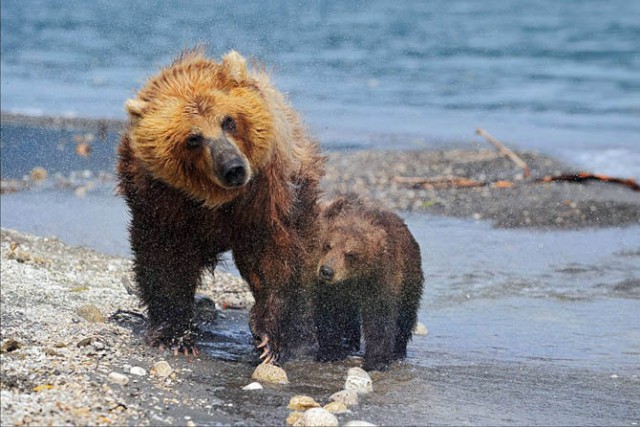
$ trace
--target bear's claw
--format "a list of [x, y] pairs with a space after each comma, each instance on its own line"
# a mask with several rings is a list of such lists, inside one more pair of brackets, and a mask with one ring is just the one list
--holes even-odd
[[274, 363], [277, 359], [277, 355], [272, 351], [268, 335], [263, 334], [260, 343], [255, 347], [258, 349], [264, 349], [261, 355], [260, 354], [260, 358], [263, 364], [270, 364]]
[[148, 329], [147, 334], [146, 341], [149, 346], [158, 348], [159, 352], [163, 352], [168, 349], [177, 357], [178, 355], [182, 354], [186, 357], [192, 356], [195, 357], [199, 355], [199, 351], [196, 346], [194, 332], [190, 330], [185, 331], [181, 336], [175, 336], [176, 334], [169, 333], [165, 328], [158, 328], [154, 329]]

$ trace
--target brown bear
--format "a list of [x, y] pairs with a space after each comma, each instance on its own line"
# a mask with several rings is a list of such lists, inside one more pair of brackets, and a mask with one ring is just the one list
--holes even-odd
[[192, 318], [194, 314], [194, 295], [204, 269], [214, 270], [222, 252], [231, 250], [238, 270], [249, 285], [256, 300], [250, 314], [250, 326], [265, 362], [274, 362], [300, 339], [301, 312], [309, 299], [309, 285], [314, 278], [313, 245], [317, 244], [318, 184], [324, 172], [324, 159], [319, 154], [316, 142], [309, 137], [298, 116], [281, 93], [271, 84], [268, 74], [260, 67], [247, 67], [245, 59], [235, 51], [228, 52], [219, 63], [207, 58], [200, 48], [185, 52], [170, 65], [151, 78], [126, 105], [130, 121], [122, 136], [118, 150], [119, 189], [124, 196], [131, 214], [130, 241], [134, 258], [134, 269], [139, 295], [148, 312], [147, 340], [149, 344], [187, 353], [196, 351]]
[[350, 194], [338, 197], [323, 208], [320, 216], [321, 228], [321, 240], [320, 257], [317, 267], [318, 279], [316, 293], [315, 315], [319, 350], [317, 359], [321, 361], [340, 360], [360, 349], [361, 325], [365, 346], [363, 369], [368, 370], [386, 370], [391, 360], [405, 358], [407, 345], [417, 320], [417, 314], [423, 290], [423, 277], [420, 248], [402, 219], [393, 213], [364, 202], [356, 196]]

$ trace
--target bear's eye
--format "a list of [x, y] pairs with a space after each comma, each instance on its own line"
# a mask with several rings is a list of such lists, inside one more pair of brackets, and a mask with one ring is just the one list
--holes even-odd
[[358, 255], [356, 252], [350, 251], [345, 254], [345, 259], [346, 257], [347, 261], [352, 262], [357, 261], [358, 257]]
[[330, 243], [326, 243], [323, 245], [323, 249], [326, 251], [327, 251], [331, 249], [331, 245]]
[[236, 131], [236, 121], [230, 116], [225, 116], [221, 123], [221, 127], [223, 131], [231, 133]]
[[202, 135], [198, 134], [193, 134], [188, 136], [186, 143], [188, 148], [190, 149], [194, 149], [199, 147], [202, 146], [204, 139]]

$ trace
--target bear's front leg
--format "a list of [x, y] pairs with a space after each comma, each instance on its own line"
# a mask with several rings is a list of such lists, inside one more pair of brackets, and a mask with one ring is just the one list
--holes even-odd
[[285, 294], [273, 289], [262, 289], [262, 291], [254, 293], [255, 302], [250, 313], [250, 328], [256, 340], [256, 347], [260, 352], [260, 358], [264, 363], [269, 364], [278, 362], [281, 358], [283, 351], [282, 328], [284, 313], [287, 309], [287, 298]]
[[293, 273], [302, 270], [294, 268], [290, 257], [282, 256], [282, 251], [270, 250], [257, 260], [242, 253], [233, 253], [236, 264], [242, 275], [248, 282], [255, 300], [250, 315], [250, 328], [256, 340], [256, 346], [260, 353], [260, 357], [264, 363], [282, 362], [288, 349], [304, 339], [300, 330], [300, 325], [305, 323], [306, 319], [303, 313], [306, 295], [303, 290], [300, 277]]
[[[146, 340], [150, 346], [173, 349], [174, 353], [197, 354], [195, 343], [195, 333], [192, 321], [194, 313], [194, 301], [195, 291], [199, 283], [202, 269], [199, 254], [176, 245], [166, 245], [166, 242], [150, 241], [149, 235], [142, 241], [132, 238], [132, 247], [134, 251], [134, 268], [139, 296], [147, 309], [148, 321]], [[136, 236], [133, 229], [132, 236]]]

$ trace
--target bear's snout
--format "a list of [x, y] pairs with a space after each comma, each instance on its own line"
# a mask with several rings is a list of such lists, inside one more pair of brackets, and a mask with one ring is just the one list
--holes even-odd
[[327, 281], [331, 281], [333, 278], [335, 274], [334, 270], [329, 266], [325, 265], [321, 265], [319, 269], [319, 275], [320, 279]]
[[216, 174], [221, 185], [228, 187], [240, 187], [244, 185], [249, 181], [250, 169], [244, 157], [235, 145], [229, 141], [224, 137], [209, 141], [209, 147], [214, 165], [214, 173]]
[[244, 185], [247, 173], [244, 164], [241, 159], [237, 158], [223, 165], [222, 175], [224, 180], [227, 185], [231, 187], [235, 187]]

